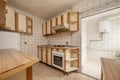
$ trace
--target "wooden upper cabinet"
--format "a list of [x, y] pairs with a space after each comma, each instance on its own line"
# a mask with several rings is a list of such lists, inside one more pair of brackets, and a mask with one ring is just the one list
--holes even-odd
[[[56, 18], [53, 18], [51, 22], [52, 22], [51, 26], [53, 27], [54, 26], [58, 25], [57, 24]], [[52, 34], [56, 34], [56, 31], [52, 28]]]
[[27, 17], [26, 18], [27, 22], [26, 20], [26, 33], [28, 34], [32, 34], [33, 32], [33, 22], [31, 18]]
[[17, 14], [18, 20], [18, 32], [21, 32], [26, 33], [26, 16], [25, 16], [21, 14]]
[[63, 24], [61, 22], [62, 20], [61, 15], [57, 17], [57, 25]]
[[65, 12], [62, 16], [62, 24], [68, 24], [68, 12]]
[[43, 23], [42, 26], [42, 33], [44, 36], [47, 35], [47, 23]]
[[6, 20], [5, 24], [5, 28], [15, 31], [15, 11], [7, 6], [6, 9], [7, 9]]
[[79, 29], [79, 12], [70, 12], [69, 15], [70, 15], [69, 20], [70, 27], [70, 31], [78, 31]]
[[[74, 32], [79, 31], [79, 12], [65, 12], [65, 13], [52, 19], [52, 20], [47, 21], [49, 22], [44, 23], [43, 31], [43, 35], [56, 34], [57, 34], [57, 30], [56, 32], [53, 28], [54, 26], [58, 26], [59, 28], [59, 25], [63, 24], [67, 24], [68, 28], [66, 31], [67, 33], [67, 31], [70, 32]], [[60, 33], [59, 31], [58, 33]], [[45, 27], [46, 26], [48, 27]]]
[[51, 35], [52, 33], [52, 26], [51, 25], [52, 23], [50, 19], [47, 23], [46, 21], [47, 25], [47, 35]]
[[0, 27], [5, 27], [5, 20], [6, 8], [6, 1], [4, 0], [0, 0]]

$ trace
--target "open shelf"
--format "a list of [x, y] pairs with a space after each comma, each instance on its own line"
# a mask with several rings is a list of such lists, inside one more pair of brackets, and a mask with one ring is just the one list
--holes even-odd
[[75, 61], [79, 59], [77, 58], [72, 58], [65, 60], [70, 62], [71, 61]]
[[75, 24], [79, 22], [77, 21], [74, 21], [70, 22], [70, 24]]
[[65, 70], [68, 72], [74, 71], [79, 69], [78, 68], [78, 67], [70, 67]]

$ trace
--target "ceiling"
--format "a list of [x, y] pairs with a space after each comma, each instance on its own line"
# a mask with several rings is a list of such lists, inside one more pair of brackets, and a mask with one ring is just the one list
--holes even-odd
[[12, 6], [19, 9], [31, 14], [37, 16], [38, 17], [46, 20], [51, 18], [69, 9], [74, 5], [78, 3], [79, 2], [81, 1], [79, 0], [8, 0], [8, 5]]

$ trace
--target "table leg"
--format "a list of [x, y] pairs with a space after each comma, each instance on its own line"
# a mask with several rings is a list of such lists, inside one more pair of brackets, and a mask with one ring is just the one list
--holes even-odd
[[25, 80], [32, 80], [32, 66], [26, 69], [26, 77], [27, 79]]

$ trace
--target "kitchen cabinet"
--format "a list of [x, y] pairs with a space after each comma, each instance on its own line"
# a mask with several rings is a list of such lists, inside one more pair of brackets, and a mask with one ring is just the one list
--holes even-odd
[[[79, 65], [79, 48], [77, 47], [71, 47], [73, 48], [69, 47], [61, 47], [47, 46], [40, 46], [38, 47], [39, 53], [38, 51], [39, 57], [41, 60], [41, 62], [46, 63], [48, 65], [53, 66], [57, 68], [63, 70], [63, 72], [69, 73], [67, 72], [69, 72], [78, 70], [80, 66]], [[62, 58], [63, 62], [62, 60], [64, 67], [63, 65], [62, 69], [59, 67], [54, 66], [55, 65], [53, 59], [54, 61], [54, 55], [59, 57], [60, 55], [60, 58], [62, 53], [63, 57], [63, 60]]]
[[47, 23], [46, 21], [47, 25], [47, 31], [46, 35], [51, 35], [52, 33], [52, 26], [51, 25], [52, 23], [50, 19]]
[[57, 19], [57, 25], [61, 25], [62, 23], [61, 24], [62, 18], [61, 14], [60, 16], [59, 16], [55, 19]]
[[[50, 19], [47, 23], [44, 23], [43, 22], [44, 27], [43, 28], [43, 35], [45, 36], [50, 34], [54, 35], [52, 34], [58, 34], [62, 32], [74, 32], [79, 31], [79, 12], [72, 12], [68, 11], [70, 12], [65, 12], [65, 13], [56, 17], [51, 20]], [[49, 25], [51, 21], [51, 25], [52, 29], [50, 29], [50, 26]], [[46, 29], [45, 24], [47, 25], [47, 27]], [[63, 28], [61, 30], [60, 26], [61, 27]], [[51, 30], [52, 30], [51, 34], [50, 31]], [[54, 26], [54, 30], [53, 28]], [[57, 28], [58, 26], [59, 28]]]
[[27, 17], [26, 18], [27, 22], [25, 23], [27, 24], [26, 27], [26, 33], [28, 34], [32, 34], [33, 32], [33, 22], [31, 18]]
[[5, 28], [15, 31], [15, 11], [8, 6], [6, 7], [7, 11], [5, 24]]
[[26, 16], [22, 15], [23, 14], [18, 14], [18, 32], [26, 33]]
[[78, 31], [79, 29], [79, 12], [69, 12], [69, 27], [70, 25], [69, 31], [74, 32], [74, 31]]
[[52, 65], [52, 48], [47, 48], [47, 63], [48, 65]]
[[[53, 17], [51, 26], [54, 27], [52, 26], [56, 26], [57, 25], [56, 18], [54, 18]], [[56, 31], [52, 28], [52, 33], [53, 35], [56, 34]]]
[[47, 50], [46, 52], [47, 48], [46, 47], [42, 47], [42, 52], [41, 57], [42, 55], [42, 60], [41, 61], [45, 63], [47, 63]]
[[47, 23], [43, 23], [42, 26], [42, 33], [45, 37], [47, 34]]
[[6, 8], [6, 1], [4, 0], [0, 0], [0, 27], [5, 27], [5, 20]]
[[62, 24], [68, 24], [69, 16], [68, 17], [68, 12], [65, 12], [62, 16], [61, 20], [62, 18]]
[[66, 57], [65, 55], [65, 62], [66, 60], [65, 64], [66, 68], [65, 67], [65, 72], [70, 72], [76, 70], [80, 69], [79, 68], [79, 49], [67, 49], [65, 52]]
[[41, 62], [42, 60], [42, 47], [38, 47], [38, 57]]

